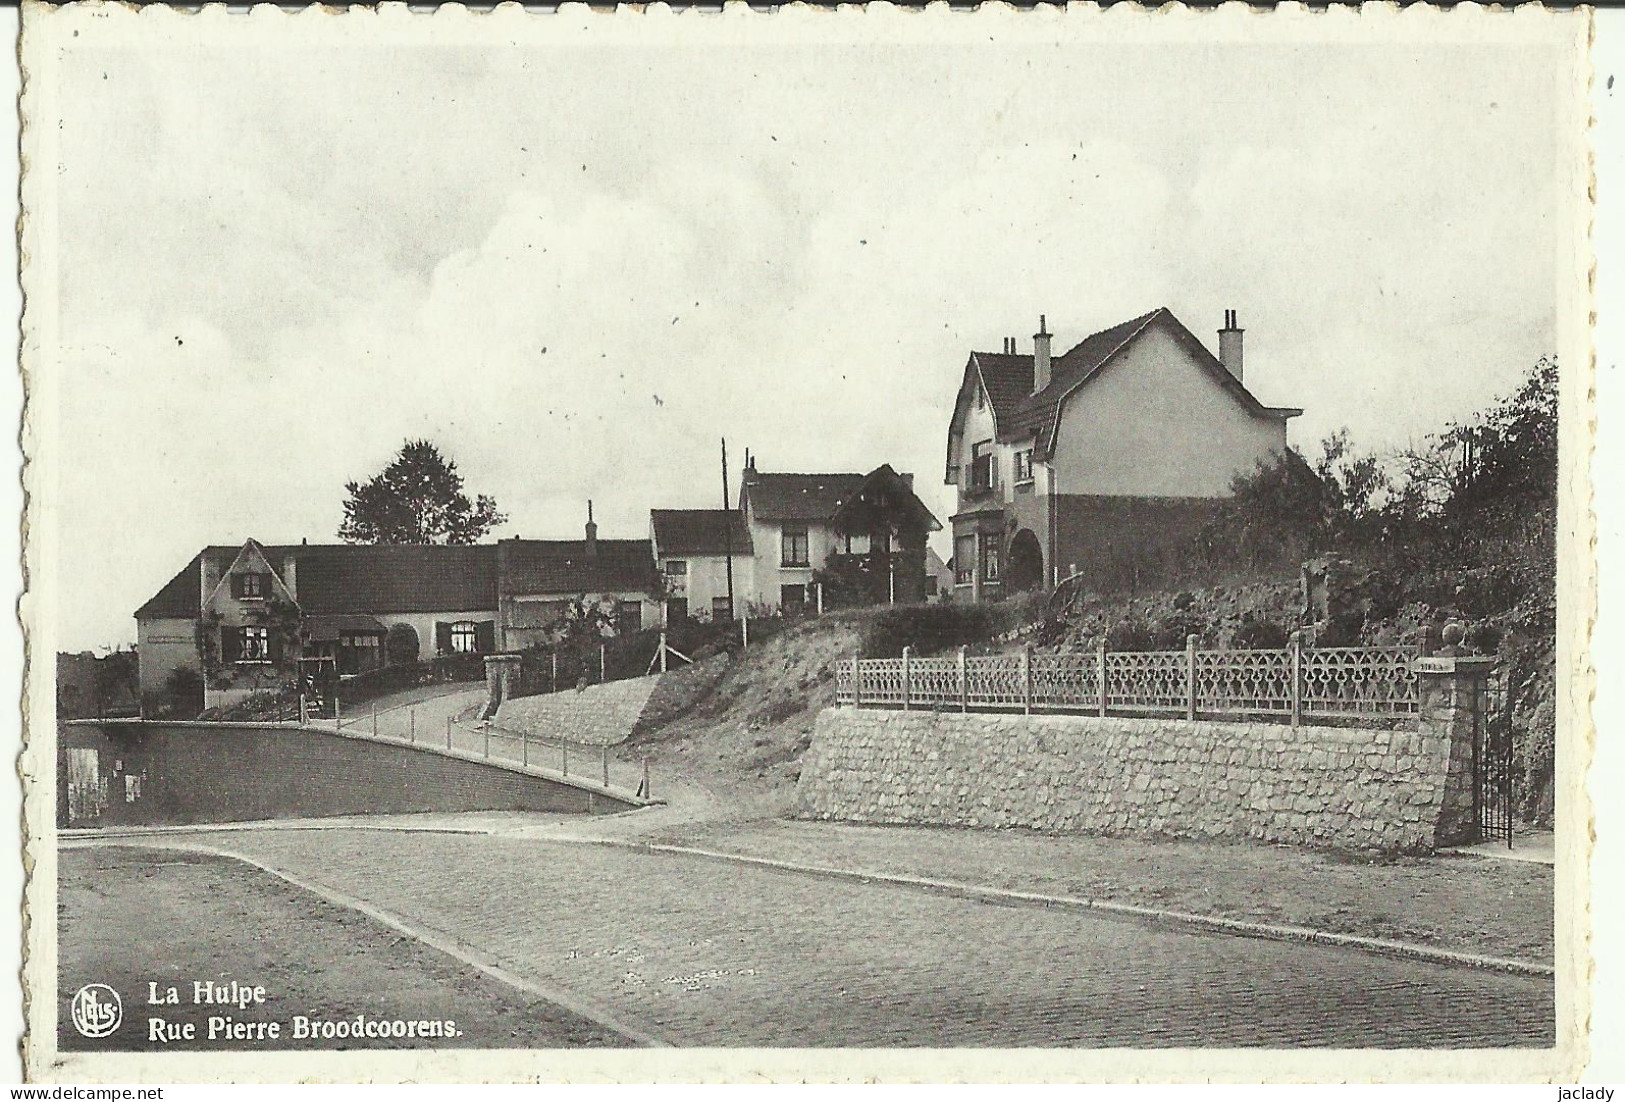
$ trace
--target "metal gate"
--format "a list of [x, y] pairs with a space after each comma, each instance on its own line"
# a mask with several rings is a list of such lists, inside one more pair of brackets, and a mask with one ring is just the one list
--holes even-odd
[[1478, 683], [1474, 713], [1474, 803], [1479, 841], [1503, 841], [1512, 849], [1513, 827], [1513, 749], [1512, 700], [1508, 688], [1505, 667], [1499, 667]]

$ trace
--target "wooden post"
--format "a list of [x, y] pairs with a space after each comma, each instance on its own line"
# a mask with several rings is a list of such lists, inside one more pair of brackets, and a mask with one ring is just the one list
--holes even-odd
[[661, 673], [667, 672], [667, 636], [666, 632], [663, 628], [659, 637], [659, 662]]
[[1098, 692], [1098, 715], [1104, 718], [1107, 714], [1107, 682], [1106, 677], [1107, 665], [1106, 658], [1107, 652], [1105, 639], [1103, 637], [1097, 646], [1096, 661], [1096, 676]]
[[453, 729], [452, 718], [449, 714], [446, 719], [446, 746], [448, 751], [452, 749], [453, 735]]
[[1197, 635], [1189, 634], [1186, 641], [1186, 657], [1187, 661], [1186, 680], [1187, 706], [1186, 710], [1187, 720], [1194, 720], [1196, 716], [1196, 677], [1195, 668]]
[[299, 696], [298, 707], [298, 720], [300, 725], [305, 727], [308, 723], [307, 699], [302, 692]]
[[821, 616], [824, 612], [823, 603], [823, 587], [822, 582], [816, 582], [815, 586], [816, 606], [817, 614]]
[[740, 619], [742, 638], [742, 649], [748, 649], [748, 610], [742, 611]]
[[1290, 675], [1290, 720], [1292, 727], [1297, 728], [1301, 723], [1302, 700], [1302, 631], [1292, 631], [1288, 643]]
[[852, 675], [852, 686], [853, 706], [861, 707], [862, 698], [861, 691], [861, 655], [855, 653], [853, 658]]
[[609, 785], [608, 746], [601, 747], [602, 779], [602, 784], [606, 789]]
[[569, 764], [568, 747], [569, 743], [566, 741], [561, 741], [562, 772], [564, 776], [569, 776]]
[[521, 732], [522, 760], [522, 765], [528, 767], [528, 733]]
[[961, 708], [961, 713], [968, 712], [968, 694], [967, 647], [963, 645], [957, 651], [958, 684]]
[[490, 727], [488, 723], [484, 729], [484, 756], [487, 761], [490, 757]]
[[640, 791], [645, 799], [652, 798], [650, 782], [649, 759], [645, 756], [642, 760], [642, 782]]
[[1032, 664], [1032, 643], [1025, 644], [1021, 653], [1021, 661], [1023, 692], [1023, 708], [1024, 714], [1031, 714], [1032, 708], [1033, 685]]
[[371, 707], [372, 733], [376, 738], [378, 732], [377, 729], [377, 715], [376, 702], [372, 702]]
[[551, 655], [550, 693], [557, 693], [557, 677], [558, 669], [557, 654], [555, 650]]
[[600, 683], [607, 681], [607, 644], [600, 644]]
[[911, 650], [910, 646], [904, 646], [902, 653], [902, 674], [903, 708], [906, 711], [910, 710], [911, 682]]
[[409, 741], [415, 744], [415, 708], [409, 708]]

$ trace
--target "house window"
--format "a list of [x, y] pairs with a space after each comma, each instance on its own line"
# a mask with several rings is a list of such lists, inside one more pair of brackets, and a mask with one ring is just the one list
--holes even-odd
[[726, 597], [717, 597], [712, 599], [712, 618], [714, 622], [730, 622], [733, 618], [731, 601]]
[[270, 658], [269, 637], [269, 629], [264, 626], [246, 626], [242, 630], [239, 661], [264, 661]]
[[992, 452], [993, 444], [991, 440], [974, 443], [973, 447], [969, 489], [973, 492], [990, 491], [996, 483], [996, 474]]
[[805, 567], [810, 565], [808, 528], [804, 526], [785, 526], [782, 530], [781, 553], [781, 565], [789, 567]]
[[956, 585], [971, 585], [974, 579], [975, 550], [976, 544], [974, 535], [967, 535], [956, 538], [953, 560]]
[[686, 576], [687, 572], [687, 564], [686, 560], [668, 560], [665, 565], [665, 574], [672, 577]]
[[639, 633], [642, 629], [642, 602], [635, 600], [617, 601], [616, 611], [617, 634], [624, 636]]
[[231, 576], [232, 593], [237, 599], [256, 600], [264, 600], [268, 588], [266, 575], [259, 573], [238, 573]]
[[477, 627], [472, 621], [454, 622], [451, 626], [451, 648], [453, 653], [478, 653], [478, 638]]
[[1014, 457], [1015, 479], [1016, 483], [1024, 483], [1031, 482], [1034, 478], [1032, 465], [1033, 449], [1025, 449], [1016, 451]]
[[997, 533], [983, 533], [980, 544], [982, 579], [984, 583], [998, 582], [1000, 578], [1001, 539]]
[[845, 549], [847, 554], [868, 554], [871, 550], [871, 537], [867, 534], [850, 534], [845, 537]]

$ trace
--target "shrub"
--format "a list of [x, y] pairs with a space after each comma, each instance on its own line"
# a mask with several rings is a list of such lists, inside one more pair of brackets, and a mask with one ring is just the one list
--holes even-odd
[[1002, 621], [987, 605], [939, 604], [893, 606], [875, 616], [864, 634], [862, 653], [869, 657], [898, 657], [905, 646], [920, 654], [931, 654], [959, 646], [987, 642], [1000, 630], [996, 625]]
[[1287, 646], [1290, 634], [1284, 626], [1253, 614], [1248, 614], [1233, 634], [1232, 646], [1237, 649], [1281, 649]]
[[1160, 650], [1174, 650], [1183, 649], [1186, 645], [1187, 637], [1191, 635], [1203, 635], [1207, 629], [1207, 624], [1201, 617], [1188, 611], [1177, 611], [1162, 618], [1152, 625], [1153, 649]]
[[386, 661], [391, 665], [405, 665], [419, 661], [420, 643], [418, 633], [410, 624], [398, 623], [389, 627], [386, 638]]
[[1128, 618], [1124, 618], [1110, 628], [1106, 635], [1106, 647], [1108, 651], [1121, 652], [1139, 652], [1157, 650], [1156, 638], [1152, 628], [1142, 621]]

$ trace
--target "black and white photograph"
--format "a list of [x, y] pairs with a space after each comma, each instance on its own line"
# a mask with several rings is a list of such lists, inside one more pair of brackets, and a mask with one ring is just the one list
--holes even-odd
[[29, 1079], [44, 1082], [664, 1080], [1572, 1080], [1587, 1058], [1592, 660], [1589, 15], [1582, 10], [1052, 8], [695, 10], [174, 9], [25, 4], [22, 97], [26, 547]]

